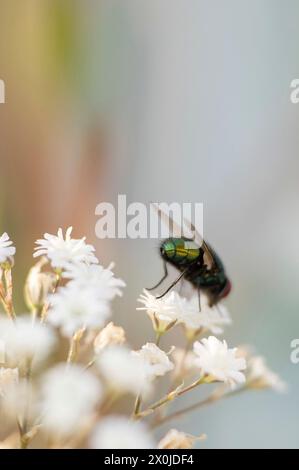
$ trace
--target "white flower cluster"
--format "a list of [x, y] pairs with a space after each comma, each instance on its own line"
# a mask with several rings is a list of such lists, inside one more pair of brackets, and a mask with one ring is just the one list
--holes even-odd
[[122, 295], [122, 288], [126, 285], [123, 281], [114, 277], [112, 270], [113, 263], [106, 269], [100, 265], [94, 254], [95, 248], [85, 243], [85, 238], [79, 239], [71, 238], [72, 227], [67, 229], [65, 239], [60, 228], [57, 236], [45, 234], [44, 239], [37, 241], [38, 246], [33, 256], [47, 256], [53, 267], [63, 270], [62, 276], [68, 280], [67, 285], [59, 288], [55, 294], [49, 296], [50, 308], [47, 320], [54, 326], [60, 328], [63, 335], [70, 338], [78, 330], [83, 328], [90, 329], [100, 329], [111, 314], [110, 303], [114, 297]]
[[[0, 313], [0, 410], [8, 421], [8, 430], [17, 422], [19, 437], [9, 436], [0, 444], [0, 448], [33, 446], [35, 435], [39, 433], [41, 445], [51, 442], [51, 447], [67, 448], [85, 446], [104, 449], [187, 449], [206, 436], [193, 436], [171, 428], [159, 442], [141, 419], [149, 417], [154, 425], [161, 424], [171, 416], [155, 411], [199, 386], [209, 387], [210, 383], [221, 383], [211, 401], [244, 389], [273, 389], [284, 392], [285, 385], [276, 374], [269, 370], [263, 358], [242, 353], [241, 349], [229, 348], [226, 341], [216, 338], [231, 321], [229, 313], [222, 304], [210, 308], [202, 295], [200, 312], [198, 294], [186, 299], [174, 291], [158, 300], [145, 289], [138, 300], [151, 319], [157, 342], [147, 342], [135, 351], [128, 346], [124, 329], [108, 320], [111, 314], [111, 303], [115, 297], [121, 296], [126, 283], [114, 276], [112, 263], [106, 269], [98, 263], [94, 247], [86, 243], [85, 238], [73, 239], [71, 226], [64, 235], [60, 228], [57, 235], [45, 234], [44, 239], [36, 241], [34, 257], [42, 257], [29, 272], [25, 287], [25, 298], [30, 313], [16, 316], [13, 304], [11, 271], [16, 250], [5, 232], [0, 238], [0, 298], [8, 317]], [[159, 342], [163, 336], [178, 325], [183, 325], [183, 333], [188, 344], [186, 348], [173, 347], [163, 350]], [[166, 395], [158, 397], [156, 382], [162, 377], [169, 382]], [[125, 412], [131, 407], [132, 415], [115, 414], [114, 401], [121, 399], [118, 408], [125, 402]], [[65, 355], [66, 337], [69, 341], [69, 349]]]
[[5, 231], [0, 237], [0, 264], [4, 263], [8, 261], [14, 256], [16, 252], [16, 248], [13, 246], [13, 242], [10, 239], [7, 233]]
[[172, 323], [183, 324], [187, 330], [197, 330], [202, 329], [210, 331], [214, 334], [219, 334], [223, 332], [223, 327], [231, 323], [231, 319], [228, 311], [222, 304], [210, 308], [202, 295], [201, 308], [199, 312], [199, 302], [198, 295], [194, 294], [190, 300], [180, 296], [177, 292], [173, 291], [161, 299], [157, 299], [145, 289], [138, 301], [145, 305], [136, 309], [138, 310], [145, 310], [152, 320], [154, 324], [158, 324], [158, 328], [163, 331]]

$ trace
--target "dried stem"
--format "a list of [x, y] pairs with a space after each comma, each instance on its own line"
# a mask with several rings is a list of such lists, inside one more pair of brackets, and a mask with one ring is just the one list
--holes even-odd
[[141, 418], [149, 415], [162, 406], [180, 396], [192, 390], [198, 386], [204, 383], [209, 383], [209, 378], [207, 377], [203, 377], [194, 382], [188, 386], [183, 388], [179, 387], [166, 395], [156, 402], [151, 405], [145, 410], [135, 415], [135, 418]]
[[135, 417], [139, 414], [142, 402], [142, 398], [141, 395], [138, 395], [136, 398], [135, 404], [134, 408], [133, 417]]
[[82, 338], [85, 331], [85, 328], [81, 328], [73, 335], [70, 341], [70, 345], [67, 359], [67, 363], [72, 363], [76, 361], [79, 351], [80, 346], [80, 342]]
[[[41, 313], [41, 323], [45, 323], [50, 305], [50, 304], [51, 303], [47, 302], [43, 305]], [[59, 285], [61, 278], [61, 273], [62, 272], [58, 271], [54, 274], [56, 274], [56, 281], [52, 291], [52, 293], [53, 295], [56, 291]]]
[[15, 317], [15, 312], [13, 304], [13, 288], [12, 277], [11, 268], [5, 268], [3, 272], [4, 275], [5, 287], [2, 281], [0, 281], [0, 299], [6, 312], [10, 319], [15, 320], [16, 316]]

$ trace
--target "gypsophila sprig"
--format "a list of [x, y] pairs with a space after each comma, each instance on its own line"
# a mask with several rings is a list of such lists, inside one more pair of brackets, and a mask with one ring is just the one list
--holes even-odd
[[[125, 282], [114, 274], [114, 263], [105, 268], [99, 264], [94, 247], [86, 242], [85, 237], [77, 239], [71, 237], [72, 228], [68, 228], [64, 236], [61, 228], [56, 235], [45, 234], [43, 239], [37, 240], [34, 257], [41, 257], [29, 270], [24, 289], [25, 300], [29, 313], [19, 314], [15, 311], [12, 269], [16, 250], [6, 232], [0, 238], [0, 301], [4, 310], [0, 315], [0, 385], [1, 437], [0, 448], [46, 448], [153, 449], [191, 449], [206, 437], [199, 429], [195, 436], [173, 428], [165, 429], [164, 438], [155, 429], [188, 413], [244, 391], [268, 389], [284, 391], [286, 386], [279, 376], [270, 370], [261, 356], [251, 356], [241, 348], [229, 348], [226, 342], [208, 334], [219, 335], [232, 320], [225, 306], [219, 303], [211, 307], [203, 291], [199, 310], [198, 292], [194, 291], [185, 298], [173, 289], [159, 300], [145, 289], [139, 298], [137, 310], [145, 311], [151, 320], [154, 331], [149, 327], [148, 336], [138, 345], [130, 346], [126, 340], [139, 329], [139, 317], [133, 311], [129, 331], [125, 331], [119, 320], [116, 325], [111, 319], [114, 299], [124, 294]], [[193, 392], [191, 404], [180, 405], [181, 397]], [[178, 403], [174, 408], [168, 406], [174, 401]]]

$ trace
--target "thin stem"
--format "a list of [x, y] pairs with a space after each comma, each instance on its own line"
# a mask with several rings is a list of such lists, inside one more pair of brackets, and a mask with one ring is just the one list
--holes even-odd
[[157, 347], [158, 346], [160, 345], [160, 341], [163, 333], [159, 331], [156, 333], [156, 339], [155, 343]]
[[[46, 321], [47, 315], [50, 305], [50, 304], [51, 303], [47, 302], [43, 305], [41, 313], [41, 323], [43, 323]], [[59, 285], [61, 278], [61, 272], [56, 272], [56, 281], [52, 291], [52, 293], [53, 295], [56, 291]]]
[[72, 337], [70, 341], [70, 345], [67, 359], [67, 363], [72, 363], [76, 361], [79, 351], [80, 346], [80, 342], [85, 331], [85, 328], [81, 328], [83, 329], [78, 330]]
[[215, 392], [205, 399], [192, 405], [186, 407], [180, 410], [178, 410], [166, 416], [155, 422], [152, 426], [154, 428], [162, 425], [168, 422], [181, 417], [182, 416], [205, 406], [213, 403], [224, 398], [228, 398], [238, 394], [248, 389], [246, 386], [226, 393], [221, 394]]
[[88, 362], [84, 369], [87, 370], [94, 365], [95, 361], [95, 358], [94, 358]]
[[20, 438], [20, 449], [26, 449], [31, 439], [30, 433], [28, 433], [29, 421], [29, 413], [31, 397], [29, 396], [30, 390], [31, 371], [32, 371], [31, 367], [32, 365], [31, 360], [28, 360], [27, 364], [25, 377], [26, 381], [26, 402], [24, 408], [24, 413], [22, 422], [17, 418], [17, 422]]
[[142, 402], [142, 398], [141, 395], [137, 395], [134, 408], [133, 417], [137, 415], [140, 411], [141, 406]]
[[204, 377], [200, 379], [199, 379], [188, 386], [179, 390], [177, 389], [169, 393], [156, 402], [151, 405], [145, 410], [135, 415], [135, 418], [140, 418], [146, 416], [147, 416], [165, 404], [173, 400], [177, 397], [182, 395], [190, 391], [201, 384], [205, 383], [207, 379], [208, 378]]
[[9, 317], [11, 319], [14, 321], [16, 317], [14, 308], [12, 295], [13, 289], [12, 277], [11, 272], [11, 268], [6, 268], [3, 272], [4, 276], [5, 286], [5, 288], [2, 282], [0, 282], [0, 299], [3, 305], [5, 311]]

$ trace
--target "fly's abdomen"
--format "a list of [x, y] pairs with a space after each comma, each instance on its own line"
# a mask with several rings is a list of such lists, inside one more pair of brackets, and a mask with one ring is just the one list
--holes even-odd
[[198, 259], [200, 254], [200, 249], [197, 244], [192, 241], [181, 238], [171, 238], [164, 241], [161, 246], [161, 254], [163, 258], [175, 265], [180, 266], [186, 266], [190, 264]]

